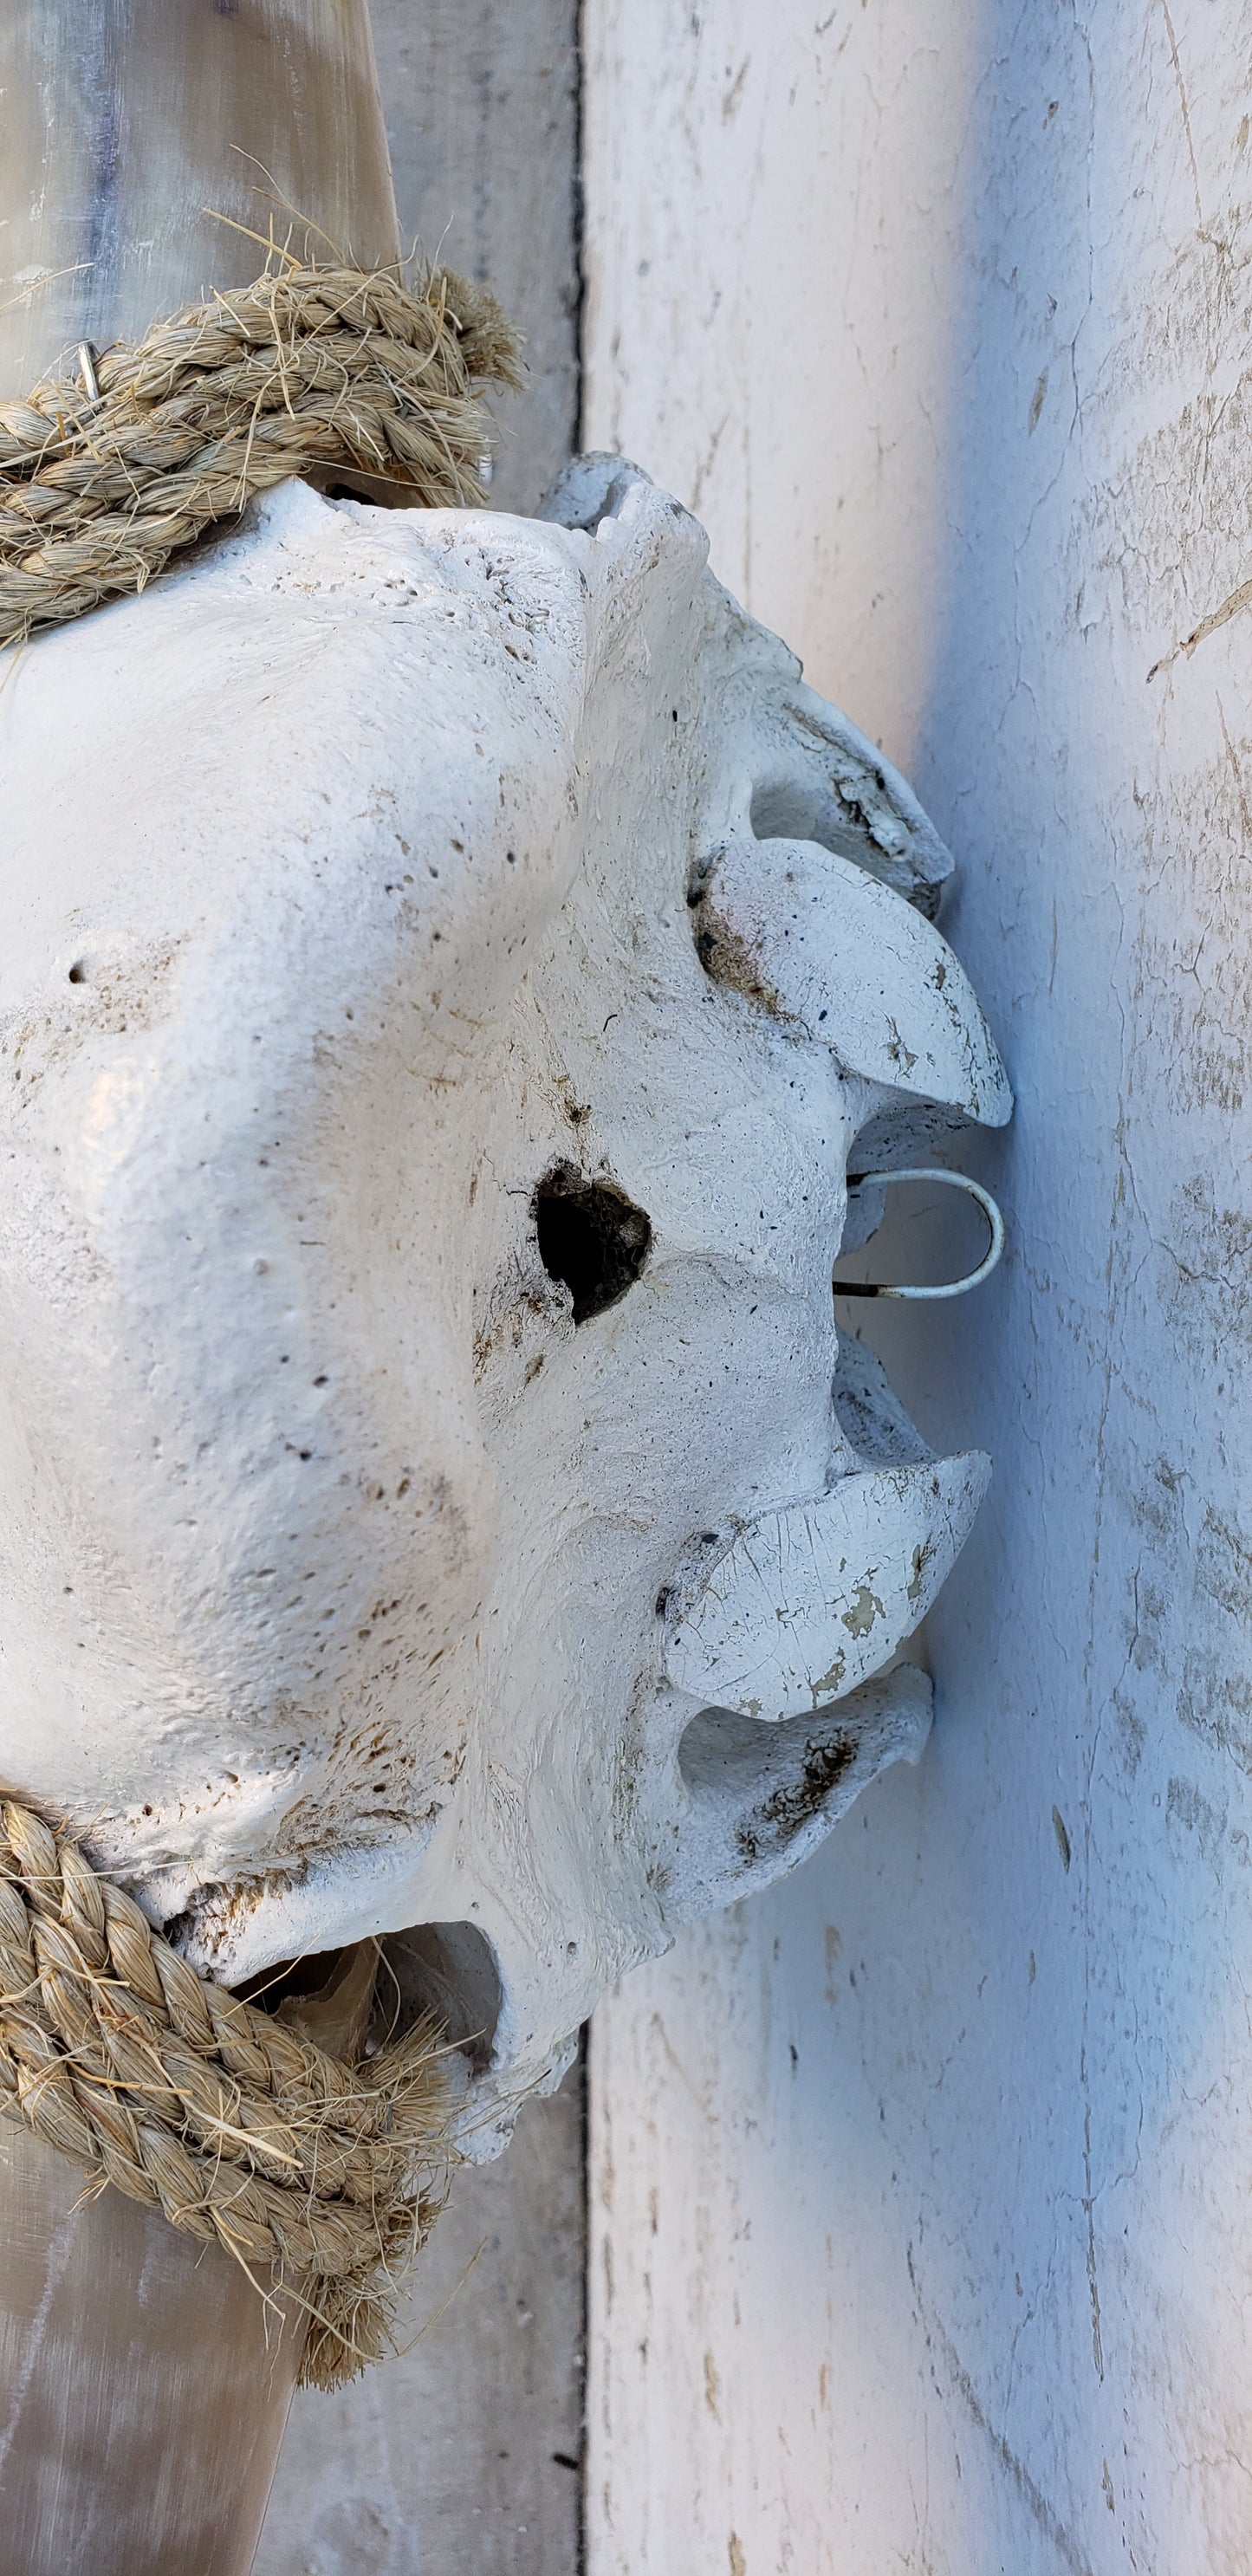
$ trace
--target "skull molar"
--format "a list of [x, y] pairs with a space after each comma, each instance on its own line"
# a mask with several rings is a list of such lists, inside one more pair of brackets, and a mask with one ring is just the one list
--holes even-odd
[[872, 1125], [876, 1168], [908, 1152], [919, 1119], [1008, 1116], [1008, 1088], [968, 983], [931, 921], [951, 861], [904, 783], [710, 577], [697, 523], [632, 467], [593, 457], [563, 476], [542, 519], [376, 510], [289, 484], [147, 592], [28, 647], [0, 695], [6, 799], [0, 1035], [6, 1185], [0, 1222], [0, 1773], [68, 1818], [197, 1962], [233, 1981], [293, 1954], [387, 1933], [409, 1999], [435, 2001], [466, 2054], [470, 2146], [487, 2152], [527, 2089], [554, 2081], [597, 1994], [694, 1915], [764, 1882], [809, 1850], [866, 1780], [925, 1736], [929, 1684], [897, 1655], [970, 1526], [986, 1462], [931, 1459], [864, 1357], [842, 1372], [830, 1288], [852, 1142]]

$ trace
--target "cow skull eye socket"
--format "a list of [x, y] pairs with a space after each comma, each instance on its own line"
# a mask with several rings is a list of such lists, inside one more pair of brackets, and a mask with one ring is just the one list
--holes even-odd
[[619, 1301], [643, 1272], [652, 1240], [651, 1219], [612, 1182], [588, 1180], [568, 1163], [557, 1164], [539, 1183], [532, 1203], [541, 1260], [550, 1277], [562, 1282], [571, 1292], [575, 1325], [581, 1324]]

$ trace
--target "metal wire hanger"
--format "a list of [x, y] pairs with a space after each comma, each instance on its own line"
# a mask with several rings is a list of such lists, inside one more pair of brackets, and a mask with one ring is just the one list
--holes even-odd
[[848, 1194], [875, 1184], [894, 1185], [906, 1182], [936, 1182], [963, 1190], [977, 1202], [988, 1220], [990, 1238], [987, 1251], [977, 1268], [955, 1281], [932, 1285], [879, 1283], [833, 1282], [837, 1296], [910, 1300], [948, 1299], [965, 1294], [983, 1282], [995, 1268], [1005, 1247], [1005, 1227], [1001, 1212], [988, 1191], [968, 1175], [938, 1167], [869, 1172], [848, 1176]]

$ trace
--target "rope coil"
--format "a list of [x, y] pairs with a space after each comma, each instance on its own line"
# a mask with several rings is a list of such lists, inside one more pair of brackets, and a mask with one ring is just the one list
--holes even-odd
[[268, 2270], [311, 2316], [300, 2381], [328, 2389], [351, 2377], [385, 2349], [399, 2275], [422, 2245], [443, 2205], [452, 2164], [450, 2097], [437, 2032], [422, 2024], [355, 2071], [191, 1969], [125, 1893], [95, 1873], [78, 1844], [17, 1801], [0, 1800], [0, 2110], [87, 2169], [89, 2195], [111, 2184], [204, 2243], [217, 2242], [247, 2270]]
[[140, 592], [175, 552], [282, 480], [317, 469], [364, 474], [390, 485], [389, 497], [419, 507], [475, 506], [484, 500], [480, 470], [492, 433], [479, 388], [521, 385], [517, 338], [492, 296], [447, 269], [431, 270], [412, 292], [392, 272], [291, 265], [151, 326], [141, 342], [95, 352], [79, 383], [47, 378], [21, 402], [0, 405], [0, 646], [76, 617], [111, 597]]

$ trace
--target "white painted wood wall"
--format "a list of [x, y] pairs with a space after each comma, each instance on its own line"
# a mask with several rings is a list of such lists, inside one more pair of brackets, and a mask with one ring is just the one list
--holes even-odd
[[992, 1015], [1019, 1092], [1016, 1133], [987, 1160], [1012, 1222], [1011, 1261], [982, 1298], [912, 1327], [892, 1364], [938, 1445], [973, 1438], [996, 1455], [993, 1498], [930, 1631], [939, 1724], [920, 1772], [893, 1771], [800, 1876], [634, 1978], [597, 2016], [594, 2039], [590, 2576], [1124, 2576], [1240, 2576], [1252, 2560], [1248, 2031], [1252, 1744], [1248, 1045], [1252, 924], [1252, 481], [1247, 363], [1252, 212], [1252, 28], [1240, 1], [832, 0], [585, 0], [586, 443], [624, 448], [702, 514], [718, 568], [910, 773], [964, 868], [952, 933]]

